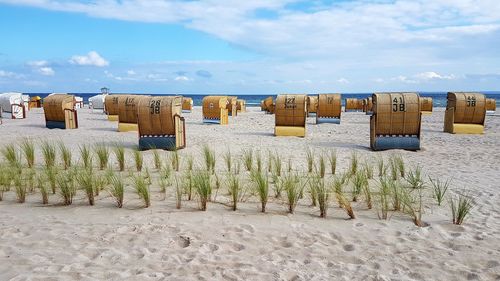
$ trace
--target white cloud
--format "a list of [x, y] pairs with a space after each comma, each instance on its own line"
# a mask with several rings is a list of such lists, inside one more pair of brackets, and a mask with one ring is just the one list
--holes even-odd
[[28, 66], [35, 67], [43, 67], [49, 65], [48, 61], [42, 60], [38, 60], [40, 61], [31, 61], [27, 63]]
[[178, 76], [173, 80], [178, 81], [190, 81], [190, 79], [186, 76]]
[[102, 57], [95, 51], [91, 51], [86, 55], [82, 55], [84, 56], [78, 55], [72, 56], [70, 60], [68, 61], [72, 64], [74, 64], [84, 66], [91, 66], [104, 67], [109, 65], [109, 62]]
[[441, 80], [453, 80], [457, 78], [456, 76], [452, 74], [448, 75], [442, 75], [435, 72], [424, 72], [415, 75], [416, 78], [422, 80], [434, 80], [432, 79]]
[[55, 75], [55, 71], [50, 67], [40, 67], [38, 70], [38, 71], [41, 75], [48, 76], [53, 76]]
[[345, 78], [341, 78], [337, 80], [338, 83], [343, 84], [348, 84], [349, 82], [349, 80]]
[[0, 70], [0, 78], [10, 78], [17, 79], [25, 77], [23, 75], [8, 71], [2, 70]]
[[127, 75], [131, 76], [136, 75], [136, 72], [133, 70], [128, 70], [127, 73]]

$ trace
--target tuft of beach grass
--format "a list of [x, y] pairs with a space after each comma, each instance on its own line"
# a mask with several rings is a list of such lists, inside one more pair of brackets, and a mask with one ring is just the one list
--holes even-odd
[[89, 205], [93, 206], [95, 202], [94, 193], [94, 176], [92, 170], [88, 169], [81, 169], [79, 173], [76, 176], [76, 180], [78, 183], [81, 189], [83, 189], [87, 197]]
[[424, 188], [415, 189], [411, 189], [401, 188], [401, 201], [404, 207], [403, 211], [411, 217], [414, 224], [419, 227], [424, 227], [425, 223], [422, 221], [423, 211], [424, 213], [423, 192]]
[[325, 218], [326, 218], [329, 205], [330, 193], [330, 188], [325, 183], [325, 179], [317, 177], [315, 177], [310, 180], [317, 196], [317, 199], [320, 211], [320, 217]]
[[93, 159], [92, 154], [90, 148], [86, 145], [82, 145], [79, 147], [81, 160], [84, 168], [87, 169], [91, 169], [93, 163]]
[[343, 185], [345, 184], [346, 180], [345, 181], [346, 176], [337, 176], [334, 178], [333, 185], [336, 197], [338, 203], [340, 208], [344, 209], [347, 214], [350, 218], [351, 219], [355, 219], [356, 217], [353, 209], [352, 208], [350, 201], [346, 198], [343, 192]]
[[143, 156], [141, 151], [137, 149], [133, 151], [134, 159], [136, 170], [138, 172], [142, 171], [143, 165]]
[[409, 170], [405, 178], [405, 179], [410, 186], [411, 187], [414, 189], [422, 188], [424, 184], [423, 178], [422, 175], [421, 168], [418, 164], [414, 169], [415, 170]]
[[458, 194], [458, 195], [450, 197], [450, 206], [452, 213], [452, 220], [453, 224], [460, 225], [464, 222], [465, 218], [470, 215], [470, 213], [474, 206], [475, 205], [473, 200], [472, 197], [462, 194]]
[[23, 184], [22, 179], [20, 176], [16, 176], [13, 181], [16, 195], [17, 202], [20, 203], [25, 203], [27, 193], [27, 189], [26, 185]]
[[452, 181], [448, 180], [443, 181], [438, 178], [433, 180], [430, 176], [429, 178], [429, 182], [431, 183], [432, 188], [433, 196], [436, 200], [438, 204], [438, 206], [441, 206], [442, 202], [443, 202], [448, 189], [449, 189], [451, 182]]
[[66, 205], [70, 205], [73, 203], [73, 199], [76, 194], [76, 187], [74, 181], [74, 173], [68, 171], [58, 175], [56, 179], [58, 188], [60, 195], [63, 200], [63, 204]]
[[232, 163], [232, 159], [231, 150], [230, 152], [229, 148], [223, 156], [224, 162], [226, 165], [227, 172], [231, 173]]
[[328, 156], [328, 160], [330, 165], [330, 171], [332, 175], [334, 175], [336, 174], [337, 160], [337, 152], [334, 148], [333, 150], [330, 150], [330, 152]]
[[63, 142], [59, 142], [58, 145], [61, 158], [63, 165], [64, 170], [66, 170], [72, 166], [72, 153], [71, 151]]
[[283, 183], [286, 194], [288, 209], [289, 214], [293, 214], [303, 191], [303, 189], [304, 185], [302, 185], [298, 176], [289, 173], [284, 177], [284, 181]]
[[107, 166], [109, 161], [110, 153], [109, 149], [107, 146], [103, 145], [96, 145], [94, 149], [95, 153], [97, 156], [99, 164], [99, 168], [100, 170], [104, 170]]
[[135, 191], [136, 193], [143, 202], [143, 208], [147, 208], [151, 206], [151, 203], [150, 190], [146, 180], [143, 176], [144, 175], [138, 175], [133, 178], [133, 179]]
[[159, 151], [160, 150], [154, 149], [153, 152], [153, 158], [154, 166], [156, 170], [160, 170], [162, 166], [162, 162], [161, 157]]
[[215, 163], [216, 165], [215, 153], [208, 145], [204, 145], [203, 149], [203, 153], [205, 164], [206, 171], [210, 173], [211, 172], [212, 174], [215, 173]]
[[47, 141], [43, 141], [41, 146], [45, 167], [52, 167], [55, 165], [56, 157], [56, 150], [54, 146], [54, 145]]
[[212, 188], [210, 179], [210, 175], [208, 171], [196, 171], [193, 175], [193, 185], [199, 199], [199, 202], [200, 210], [205, 211], [207, 210], [207, 204], [210, 200], [210, 197], [212, 193]]
[[308, 147], [306, 150], [306, 157], [308, 173], [312, 173], [313, 172], [314, 158], [314, 153], [312, 149]]
[[253, 166], [253, 151], [252, 149], [248, 149], [243, 151], [242, 159], [245, 167], [247, 171], [251, 171]]
[[233, 211], [236, 211], [238, 202], [241, 200], [242, 192], [242, 184], [238, 175], [229, 174], [228, 179], [228, 184], [227, 182], [228, 191], [230, 195], [232, 206], [231, 206]]
[[356, 151], [352, 151], [351, 153], [350, 168], [349, 166], [350, 175], [353, 176], [357, 173], [358, 169], [358, 165], [359, 161], [358, 155]]
[[378, 191], [377, 210], [377, 212], [378, 218], [382, 220], [387, 220], [389, 217], [389, 212], [391, 196], [391, 187], [389, 183], [390, 180], [384, 177], [383, 177], [379, 179]]
[[121, 208], [123, 207], [123, 203], [125, 190], [125, 186], [123, 181], [121, 177], [116, 175], [113, 175], [111, 179], [111, 184], [109, 188], [109, 192], [110, 194], [113, 198], [117, 207]]
[[261, 203], [261, 213], [265, 213], [268, 200], [269, 192], [269, 183], [267, 175], [261, 172], [252, 171], [251, 174], [251, 179], [254, 185], [255, 191], [258, 196]]
[[25, 137], [21, 143], [21, 148], [23, 152], [28, 168], [32, 168], [34, 166], [35, 162], [35, 147], [34, 142], [30, 139], [26, 138]]
[[48, 197], [49, 191], [47, 183], [46, 185], [45, 179], [42, 175], [38, 174], [36, 178], [37, 186], [39, 188], [41, 196], [42, 196], [42, 204], [44, 205], [48, 204], [48, 200], [49, 196]]
[[20, 168], [21, 166], [21, 158], [16, 148], [13, 144], [9, 144], [4, 147], [1, 150], [2, 155], [12, 168], [13, 167]]
[[124, 171], [125, 169], [125, 149], [123, 145], [119, 144], [115, 144], [113, 151], [115, 155], [118, 165], [119, 171]]

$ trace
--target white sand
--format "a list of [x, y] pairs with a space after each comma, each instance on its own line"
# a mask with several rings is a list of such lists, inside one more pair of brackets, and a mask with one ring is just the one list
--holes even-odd
[[[16, 203], [14, 191], [8, 192], [0, 206], [0, 280], [220, 280], [500, 280], [500, 150], [500, 116], [488, 116], [485, 135], [450, 135], [442, 132], [443, 111], [439, 108], [434, 114], [423, 118], [423, 150], [419, 152], [399, 151], [409, 163], [423, 165], [425, 174], [453, 179], [453, 189], [467, 191], [474, 195], [477, 205], [462, 227], [451, 224], [451, 213], [447, 203], [439, 208], [432, 198], [426, 199], [426, 212], [422, 218], [429, 226], [421, 228], [414, 226], [409, 217], [395, 212], [389, 221], [378, 220], [375, 209], [367, 210], [364, 201], [353, 204], [358, 219], [348, 221], [345, 213], [333, 202], [326, 219], [318, 218], [319, 210], [310, 206], [309, 197], [301, 200], [295, 214], [289, 216], [284, 200], [272, 200], [265, 215], [260, 213], [259, 201], [255, 197], [241, 204], [237, 212], [229, 211], [227, 199], [219, 195], [216, 203], [209, 203], [207, 212], [198, 211], [196, 201], [184, 202], [182, 209], [176, 211], [172, 188], [166, 201], [162, 201], [157, 186], [153, 186], [152, 208], [142, 209], [136, 195], [127, 191], [123, 210], [115, 208], [112, 200], [104, 191], [97, 199], [95, 207], [88, 206], [83, 192], [79, 192], [73, 206], [61, 206], [58, 195], [50, 196], [50, 206], [40, 205], [40, 194], [29, 195], [25, 204]], [[201, 109], [196, 107], [193, 113], [186, 114], [187, 148], [181, 151], [184, 166], [187, 154], [199, 157], [202, 144], [209, 143], [218, 153], [217, 170], [225, 171], [221, 154], [230, 149], [234, 155], [240, 155], [243, 148], [259, 149], [265, 157], [268, 149], [280, 154], [286, 163], [291, 158], [295, 169], [305, 171], [305, 146], [311, 146], [318, 154], [324, 149], [337, 149], [339, 156], [339, 171], [347, 169], [352, 149], [373, 162], [380, 155], [387, 157], [395, 151], [373, 152], [369, 150], [369, 117], [361, 113], [344, 113], [341, 125], [323, 124], [314, 126], [314, 118], [309, 118], [307, 138], [273, 137], [274, 118], [251, 107], [249, 112], [231, 119], [229, 126], [205, 125], [201, 124]], [[79, 144], [123, 142], [129, 149], [137, 145], [137, 133], [116, 133], [116, 123], [105, 121], [106, 116], [84, 109], [78, 111], [80, 128], [76, 130], [51, 130], [44, 128], [43, 112], [38, 109], [30, 112], [27, 120], [5, 120], [0, 127], [0, 145], [17, 141], [25, 136], [38, 140], [63, 141], [73, 148], [76, 159]], [[147, 152], [146, 166], [153, 172], [151, 152]], [[130, 169], [133, 160], [129, 153]]]

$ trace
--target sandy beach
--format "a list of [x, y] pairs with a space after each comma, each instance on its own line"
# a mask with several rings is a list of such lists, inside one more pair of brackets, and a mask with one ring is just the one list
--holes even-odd
[[[0, 280], [333, 280], [500, 280], [500, 172], [500, 115], [486, 116], [485, 135], [455, 135], [443, 133], [443, 108], [436, 108], [432, 115], [423, 117], [422, 150], [417, 152], [399, 150], [374, 152], [369, 149], [369, 117], [363, 113], [342, 113], [342, 124], [315, 124], [315, 118], [307, 118], [307, 138], [273, 136], [274, 117], [252, 107], [245, 113], [230, 118], [227, 126], [202, 124], [201, 107], [194, 107], [193, 113], [185, 113], [187, 147], [179, 152], [181, 159], [180, 177], [186, 168], [186, 159], [190, 154], [195, 160], [195, 167], [203, 167], [202, 148], [207, 143], [216, 153], [216, 171], [223, 178], [226, 171], [222, 155], [230, 149], [235, 161], [249, 148], [261, 153], [264, 164], [269, 151], [282, 156], [284, 168], [290, 161], [295, 172], [307, 173], [306, 149], [311, 148], [317, 156], [333, 149], [338, 152], [338, 172], [347, 170], [353, 150], [359, 155], [362, 163], [368, 162], [375, 165], [379, 156], [387, 159], [394, 154], [402, 154], [409, 170], [419, 164], [426, 177], [452, 179], [450, 194], [467, 193], [474, 197], [475, 207], [462, 226], [452, 225], [450, 208], [446, 199], [443, 206], [438, 206], [427, 187], [423, 219], [427, 227], [416, 227], [408, 215], [398, 212], [390, 212], [390, 220], [379, 220], [376, 208], [368, 210], [363, 200], [352, 203], [357, 218], [351, 220], [332, 198], [327, 218], [319, 218], [319, 208], [311, 206], [311, 201], [307, 195], [302, 198], [294, 214], [288, 214], [285, 198], [271, 198], [267, 213], [260, 213], [260, 203], [254, 195], [238, 205], [238, 211], [232, 212], [224, 183], [214, 202], [209, 202], [207, 212], [199, 211], [197, 200], [183, 200], [181, 209], [175, 209], [174, 189], [170, 186], [164, 201], [155, 182], [151, 185], [152, 203], [151, 208], [142, 208], [140, 201], [128, 183], [123, 209], [116, 208], [110, 195], [104, 190], [97, 198], [95, 206], [88, 206], [84, 191], [79, 191], [72, 206], [62, 206], [60, 195], [50, 195], [48, 205], [42, 205], [40, 193], [28, 194], [25, 204], [18, 204], [14, 191], [6, 192], [0, 206]], [[117, 123], [107, 121], [105, 114], [85, 109], [78, 110], [79, 128], [75, 130], [46, 130], [43, 109], [32, 109], [24, 120], [5, 120], [0, 127], [0, 146], [19, 142], [24, 138], [33, 139], [38, 144], [45, 140], [55, 143], [61, 141], [73, 150], [74, 163], [79, 161], [79, 145], [113, 144], [122, 143], [127, 149], [127, 170], [134, 171], [132, 151], [137, 146], [138, 137], [136, 132], [117, 133]], [[146, 151], [144, 167], [155, 173], [151, 151]], [[35, 165], [42, 167], [42, 156], [38, 145]], [[116, 170], [116, 160], [113, 154], [109, 163]], [[375, 189], [378, 183], [376, 176], [369, 184]], [[241, 167], [241, 178], [248, 178], [248, 173]], [[165, 162], [170, 152], [161, 153]], [[327, 172], [327, 182], [333, 177]]]

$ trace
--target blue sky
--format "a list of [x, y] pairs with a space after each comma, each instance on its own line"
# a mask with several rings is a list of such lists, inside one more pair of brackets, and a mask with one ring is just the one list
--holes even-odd
[[117, 92], [178, 93], [206, 93], [357, 92], [412, 90], [425, 91], [468, 90], [500, 90], [500, 0], [467, 0], [331, 1], [269, 0], [239, 1], [206, 0], [202, 1], [126, 0], [83, 1], [65, 0], [0, 0], [0, 91], [47, 92], [96, 92], [104, 85]]

